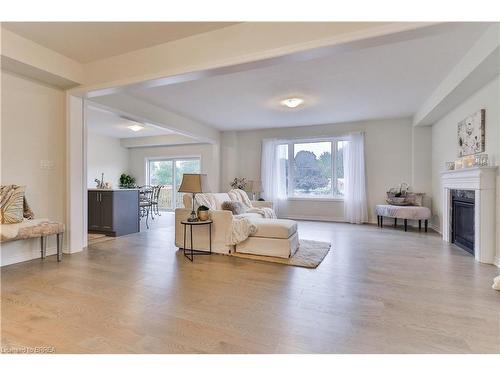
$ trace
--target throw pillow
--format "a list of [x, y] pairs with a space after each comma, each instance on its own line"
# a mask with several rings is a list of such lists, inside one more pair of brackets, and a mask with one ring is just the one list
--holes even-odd
[[426, 194], [424, 193], [408, 193], [407, 196], [407, 201], [413, 206], [422, 206], [423, 204], [423, 196]]
[[34, 219], [34, 213], [29, 205], [27, 201], [26, 196], [24, 196], [23, 203], [23, 217], [30, 220]]
[[24, 198], [25, 186], [8, 185], [1, 187], [0, 196], [0, 222], [3, 224], [9, 224], [18, 223], [23, 221], [24, 207]]
[[222, 209], [232, 211], [233, 215], [237, 215], [242, 214], [246, 212], [245, 207], [241, 202], [233, 201], [224, 201], [221, 206]]

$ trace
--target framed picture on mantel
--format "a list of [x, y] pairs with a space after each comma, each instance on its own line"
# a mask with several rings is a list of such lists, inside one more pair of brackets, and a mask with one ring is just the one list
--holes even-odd
[[458, 123], [457, 136], [458, 134], [458, 157], [466, 156], [484, 152], [485, 150], [485, 109], [481, 109]]

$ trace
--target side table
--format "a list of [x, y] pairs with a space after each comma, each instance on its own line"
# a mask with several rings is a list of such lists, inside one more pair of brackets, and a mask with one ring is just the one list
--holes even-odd
[[[192, 262], [194, 261], [194, 255], [211, 255], [212, 251], [212, 234], [211, 236], [213, 220], [191, 222], [186, 220], [181, 221], [181, 223], [184, 227], [184, 243], [183, 250], [184, 256]], [[209, 251], [204, 250], [194, 249], [193, 242], [193, 227], [194, 227], [204, 225], [208, 225], [209, 237]], [[187, 226], [190, 226], [190, 249], [186, 249], [186, 238]]]

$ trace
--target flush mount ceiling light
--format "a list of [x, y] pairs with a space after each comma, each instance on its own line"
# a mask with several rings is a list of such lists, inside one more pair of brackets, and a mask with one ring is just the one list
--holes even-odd
[[135, 125], [128, 126], [128, 129], [133, 130], [131, 131], [137, 132], [145, 128], [143, 127], [145, 126], [135, 124]]
[[285, 106], [289, 108], [295, 108], [302, 104], [304, 101], [303, 99], [299, 98], [288, 98], [286, 99], [281, 101], [280, 103], [284, 106]]

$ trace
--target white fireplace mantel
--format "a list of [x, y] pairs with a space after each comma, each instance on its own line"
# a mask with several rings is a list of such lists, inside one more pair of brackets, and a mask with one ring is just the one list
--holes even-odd
[[497, 166], [491, 167], [483, 167], [467, 168], [451, 171], [446, 171], [441, 174], [443, 194], [443, 240], [447, 242], [451, 242], [451, 190], [471, 190], [475, 191], [475, 238], [474, 242], [475, 246], [475, 259], [480, 262], [493, 264], [495, 256], [495, 243], [496, 239], [495, 232], [496, 182]]

